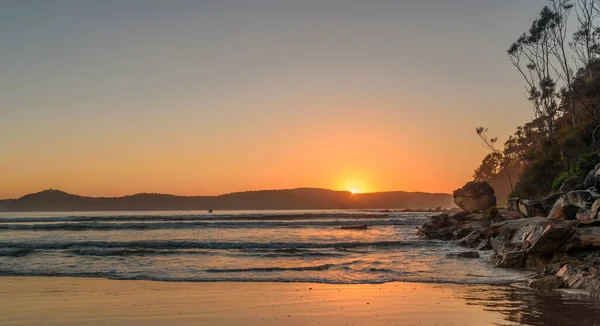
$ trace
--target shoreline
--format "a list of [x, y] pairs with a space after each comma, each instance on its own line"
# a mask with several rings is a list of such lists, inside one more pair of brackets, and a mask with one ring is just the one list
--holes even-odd
[[[582, 290], [587, 293], [590, 300], [598, 302], [600, 298], [600, 286], [599, 271], [596, 266], [598, 262], [598, 235], [595, 221], [572, 221], [540, 216], [535, 214], [528, 216], [528, 210], [497, 209], [494, 217], [482, 213], [460, 212], [452, 215], [444, 214], [433, 216], [417, 230], [421, 238], [442, 240], [455, 243], [467, 249], [459, 256], [479, 259], [479, 252], [491, 251], [489, 263], [497, 268], [535, 272], [529, 280], [528, 287], [533, 289], [556, 290], [562, 289], [573, 290]], [[491, 219], [501, 220], [495, 223]]]
[[[476, 285], [393, 282], [381, 284], [341, 284], [250, 282], [183, 282], [129, 281], [90, 278], [52, 277], [22, 277], [2, 276], [0, 283], [0, 325], [69, 325], [83, 324], [94, 325], [110, 323], [124, 325], [138, 322], [149, 325], [160, 325], [170, 322], [180, 325], [279, 325], [283, 323], [293, 325], [319, 324], [328, 325], [403, 325], [464, 324], [471, 325], [494, 324], [512, 325], [521, 324], [540, 325], [559, 320], [586, 323], [600, 323], [600, 308], [576, 295], [533, 291], [513, 286], [499, 285]], [[564, 301], [571, 304], [564, 307]]]
[[[138, 278], [122, 279], [102, 276], [78, 275], [50, 275], [30, 274], [32, 275], [23, 274], [15, 275], [6, 274], [0, 275], [0, 279], [13, 278], [22, 278], [26, 279], [41, 278], [56, 278], [60, 279], [64, 278], [98, 280], [114, 281], [133, 282], [151, 282], [172, 284], [183, 283], [197, 284], [210, 283], [216, 284], [223, 283], [251, 283], [262, 284], [266, 283], [281, 284], [320, 284], [330, 286], [377, 285], [382, 285], [396, 283], [425, 284], [432, 285], [480, 286], [502, 286], [529, 289], [526, 282], [531, 279], [530, 277], [512, 280], [501, 280], [490, 282], [480, 281], [466, 282], [460, 281], [426, 280], [422, 279], [400, 280], [384, 281], [378, 282], [374, 281], [370, 282], [350, 282], [346, 283], [338, 282], [310, 281], [286, 280], [235, 279], [231, 280], [225, 279], [220, 280], [168, 279], [160, 279]], [[529, 271], [525, 272], [529, 272], [531, 277], [535, 275]], [[555, 289], [558, 290], [566, 290], [564, 289]]]

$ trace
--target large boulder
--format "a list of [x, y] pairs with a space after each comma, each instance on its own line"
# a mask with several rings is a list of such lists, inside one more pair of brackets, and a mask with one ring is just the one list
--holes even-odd
[[523, 251], [513, 250], [515, 251], [506, 251], [502, 253], [494, 253], [490, 258], [490, 262], [496, 266], [504, 268], [521, 267], [525, 265], [526, 253]]
[[519, 202], [520, 198], [516, 197], [510, 197], [507, 202], [507, 206], [508, 210], [515, 211], [519, 211]]
[[584, 183], [584, 179], [577, 177], [573, 176], [575, 177], [569, 177], [563, 184], [560, 188], [560, 192], [564, 193], [572, 191], [577, 190], [585, 189]]
[[535, 217], [528, 219], [519, 219], [507, 220], [503, 222], [494, 224], [488, 228], [486, 232], [489, 238], [493, 238], [502, 235], [506, 236], [507, 235], [511, 236], [507, 240], [511, 238], [515, 233], [519, 229], [527, 225], [534, 223], [539, 223], [547, 221], [548, 219], [541, 217]]
[[490, 250], [492, 249], [491, 244], [489, 239], [483, 239], [477, 246], [475, 250], [480, 251], [486, 250]]
[[590, 219], [596, 220], [597, 219], [598, 219], [600, 211], [600, 199], [596, 200], [595, 200], [590, 209]]
[[597, 264], [591, 263], [572, 262], [563, 266], [557, 273], [556, 275], [561, 278], [566, 285], [570, 288], [579, 289], [584, 289], [589, 291], [592, 298], [600, 301], [600, 271]]
[[562, 286], [564, 282], [563, 283], [563, 279], [556, 275], [552, 275], [546, 277], [534, 280], [529, 283], [529, 287], [535, 289], [556, 289]]
[[583, 220], [578, 227], [578, 236], [580, 240], [580, 245], [579, 243], [580, 248], [589, 251], [598, 251], [600, 248], [600, 227], [595, 227], [593, 226], [581, 228], [581, 224], [587, 224]]
[[589, 171], [583, 182], [583, 186], [585, 189], [596, 188], [597, 185], [600, 180], [600, 163], [598, 164], [597, 164], [593, 170]]
[[479, 212], [488, 210], [491, 206], [496, 206], [496, 198], [494, 190], [489, 184], [488, 182], [482, 181], [473, 181], [466, 184], [461, 188], [453, 192], [454, 201], [462, 210], [469, 212]]
[[[592, 190], [576, 190], [567, 193], [558, 198], [548, 216], [548, 218], [569, 220], [580, 219], [585, 219], [592, 218], [592, 210], [595, 202], [600, 199], [600, 194]], [[596, 217], [598, 211], [600, 208], [600, 203], [598, 203], [595, 211]]]
[[551, 211], [555, 204], [557, 200], [563, 196], [563, 193], [557, 193], [549, 196], [543, 199], [542, 198], [542, 203], [544, 211], [546, 212], [546, 213], [545, 217]]
[[503, 222], [501, 221], [520, 219], [522, 218], [522, 216], [518, 211], [514, 211], [507, 209], [500, 209], [499, 212], [500, 217], [493, 218], [494, 222]]
[[528, 253], [541, 254], [553, 253], [566, 248], [567, 242], [575, 233], [575, 229], [566, 223], [550, 220], [540, 223], [531, 223], [518, 230], [513, 237], [512, 242], [520, 242], [524, 243], [524, 248]]
[[540, 218], [526, 219], [527, 223], [512, 221], [500, 223], [502, 225], [497, 228], [498, 235], [491, 239], [491, 244], [495, 253], [492, 257], [492, 263], [500, 267], [538, 267], [557, 253], [563, 253], [571, 249], [578, 238], [575, 229], [570, 225], [563, 221]]
[[518, 201], [518, 211], [527, 217], [532, 217], [539, 216], [544, 217], [548, 215], [544, 208], [543, 202], [535, 200], [524, 199]]
[[566, 193], [563, 197], [571, 204], [581, 208], [590, 208], [592, 204], [595, 200], [600, 198], [600, 194], [594, 191], [586, 190], [576, 190]]
[[474, 230], [466, 236], [459, 241], [460, 245], [469, 247], [473, 247], [479, 243], [480, 242], [481, 232], [478, 230]]
[[564, 195], [562, 193], [558, 193], [549, 196], [541, 200], [536, 200], [526, 199], [515, 197], [509, 198], [507, 204], [508, 210], [513, 211], [519, 212], [527, 217], [542, 216], [547, 216], [554, 206], [558, 199]]
[[419, 228], [418, 233], [422, 238], [446, 240], [458, 240], [470, 235], [474, 230], [483, 230], [483, 214], [463, 212], [452, 214], [441, 214], [433, 216]]
[[431, 217], [431, 220], [425, 223], [421, 227], [418, 232], [420, 236], [425, 238], [436, 239], [449, 240], [453, 238], [453, 233], [459, 222], [455, 218], [450, 216], [447, 214], [442, 214]]
[[576, 216], [579, 211], [579, 207], [571, 204], [563, 196], [557, 200], [555, 204], [549, 213], [548, 218], [563, 220], [572, 220], [576, 219]]

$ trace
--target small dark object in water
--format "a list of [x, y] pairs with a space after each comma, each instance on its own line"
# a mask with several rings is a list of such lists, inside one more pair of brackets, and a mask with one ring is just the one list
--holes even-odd
[[477, 251], [465, 251], [467, 252], [456, 253], [452, 253], [445, 255], [448, 257], [468, 258], [472, 259], [481, 257]]
[[341, 229], [361, 230], [365, 230], [367, 229], [367, 225], [365, 224], [360, 224], [362, 225], [357, 225], [341, 226]]

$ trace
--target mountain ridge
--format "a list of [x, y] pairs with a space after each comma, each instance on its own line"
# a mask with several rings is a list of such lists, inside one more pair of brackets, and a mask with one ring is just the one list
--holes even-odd
[[397, 191], [392, 191], [356, 194], [346, 191], [339, 191], [320, 188], [294, 188], [296, 189], [258, 190], [236, 192], [214, 196], [182, 196], [169, 194], [151, 193], [140, 193], [117, 197], [90, 197], [71, 194], [61, 190], [50, 189], [28, 194], [16, 199], [0, 200], [0, 211], [65, 211], [150, 210], [205, 210], [209, 209], [228, 210], [289, 209], [384, 209], [391, 208], [395, 209], [404, 208], [413, 209], [450, 208], [454, 206], [451, 194]]

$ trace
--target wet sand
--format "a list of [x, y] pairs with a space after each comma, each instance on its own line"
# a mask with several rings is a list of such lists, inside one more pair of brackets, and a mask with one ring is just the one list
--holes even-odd
[[132, 325], [275, 325], [600, 325], [600, 304], [589, 301], [584, 296], [555, 292], [539, 292], [507, 286], [398, 283], [349, 285], [298, 283], [177, 283], [146, 281], [120, 281], [101, 279], [40, 277], [0, 277], [0, 325]]

